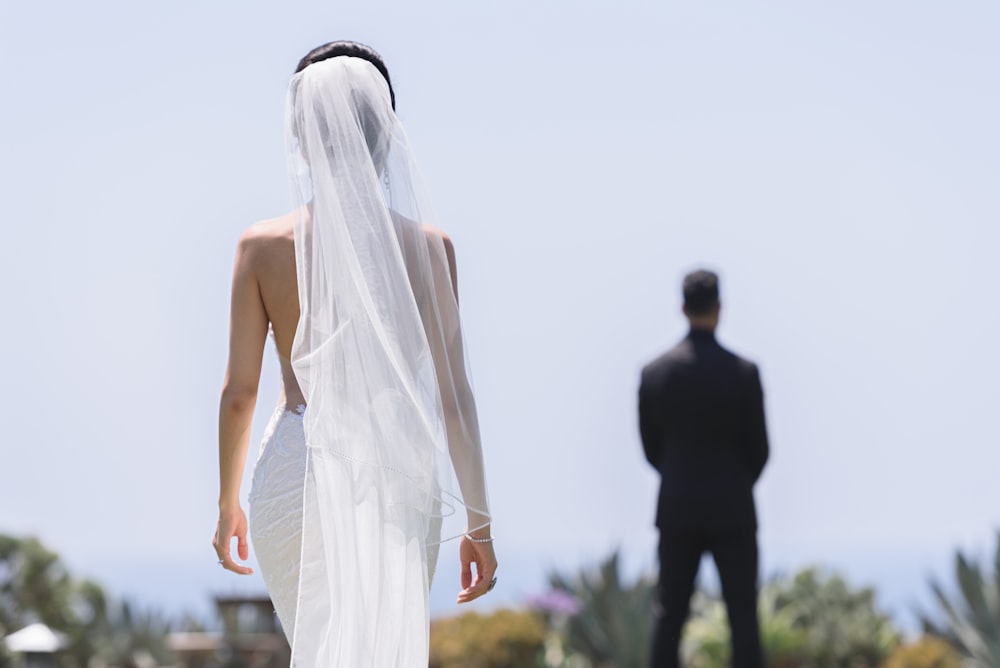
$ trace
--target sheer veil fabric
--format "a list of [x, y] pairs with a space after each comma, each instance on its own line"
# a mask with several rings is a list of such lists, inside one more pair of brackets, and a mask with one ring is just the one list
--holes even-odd
[[303, 419], [308, 462], [304, 490], [301, 567], [293, 637], [293, 664], [299, 668], [427, 666], [428, 594], [440, 542], [490, 523], [476, 408], [466, 367], [459, 312], [445, 238], [436, 230], [403, 129], [392, 109], [387, 82], [371, 63], [355, 57], [336, 57], [310, 65], [292, 78], [287, 99], [286, 134], [293, 201], [297, 216], [294, 233], [301, 314], [292, 350], [292, 365], [307, 404]]

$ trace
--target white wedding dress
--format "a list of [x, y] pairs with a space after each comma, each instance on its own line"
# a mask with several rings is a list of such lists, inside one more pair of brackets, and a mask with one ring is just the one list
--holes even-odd
[[[284, 396], [268, 427], [254, 473], [249, 502], [251, 541], [272, 601], [292, 648], [292, 664], [298, 668], [427, 668], [429, 623], [428, 592], [440, 542], [490, 523], [476, 408], [466, 369], [453, 270], [445, 237], [431, 226], [432, 217], [404, 134], [392, 108], [387, 83], [371, 64], [358, 58], [338, 57], [307, 66], [290, 83], [287, 119], [288, 152], [294, 199], [296, 267], [300, 313], [290, 360], [280, 358]], [[449, 513], [458, 521], [457, 527], [441, 527]]]
[[[362, 533], [356, 547], [371, 555], [393, 553], [393, 576], [383, 583], [367, 582], [368, 597], [361, 596], [360, 582], [370, 570], [364, 562], [359, 569], [349, 569], [354, 559], [343, 559], [344, 568], [327, 573], [324, 545], [317, 532], [303, 531], [303, 526], [319, 527], [322, 520], [317, 505], [314, 471], [310, 465], [303, 426], [304, 404], [288, 360], [279, 355], [284, 387], [283, 399], [272, 415], [264, 434], [254, 469], [249, 499], [250, 530], [253, 547], [277, 616], [290, 643], [294, 641], [299, 657], [319, 654], [311, 632], [295, 635], [300, 590], [314, 594], [305, 598], [305, 612], [314, 618], [335, 620], [330, 626], [341, 631], [337, 640], [328, 643], [333, 651], [328, 666], [349, 666], [361, 656], [371, 657], [370, 666], [426, 666], [428, 634], [427, 596], [439, 546], [435, 541], [427, 546], [425, 536], [410, 536], [408, 540], [395, 531], [396, 545], [379, 546], [382, 535], [374, 526], [369, 532], [364, 525], [365, 518], [378, 515], [377, 498], [366, 504], [356, 504], [349, 494], [335, 501], [351, 509], [354, 521], [342, 527], [332, 526], [327, 530], [350, 532], [352, 543]], [[345, 483], [339, 488], [349, 493], [357, 473], [349, 462], [337, 462]], [[384, 586], [396, 604], [372, 605], [384, 597], [370, 595]], [[334, 590], [341, 594], [334, 600], [325, 594]]]
[[266, 428], [254, 469], [249, 499], [250, 534], [256, 556], [276, 613], [290, 642], [293, 636], [302, 553], [302, 527], [304, 521], [316, 522], [315, 518], [304, 518], [307, 465], [307, 453], [303, 428], [304, 400], [292, 373], [290, 362], [279, 355], [283, 387], [282, 397]]
[[250, 532], [254, 550], [274, 608], [289, 639], [293, 637], [302, 547], [301, 540], [305, 487], [303, 483], [306, 472], [306, 450], [302, 422], [303, 407], [290, 408], [279, 406], [268, 424], [255, 468], [249, 499]]

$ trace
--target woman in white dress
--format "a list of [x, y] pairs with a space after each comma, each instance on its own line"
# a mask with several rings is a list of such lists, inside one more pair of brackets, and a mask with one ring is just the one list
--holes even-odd
[[[299, 668], [426, 667], [428, 659], [428, 594], [440, 542], [457, 537], [461, 564], [459, 604], [473, 600], [493, 589], [496, 568], [475, 402], [466, 370], [458, 307], [455, 253], [449, 238], [435, 227], [402, 127], [394, 113], [395, 101], [386, 67], [374, 50], [354, 42], [335, 42], [319, 47], [303, 58], [289, 86], [286, 127], [293, 212], [249, 227], [239, 242], [233, 279], [229, 362], [220, 405], [220, 514], [213, 544], [224, 569], [247, 575], [252, 571], [230, 555], [234, 537], [240, 561], [249, 558], [248, 530], [275, 609], [292, 646], [292, 663]], [[250, 526], [238, 500], [264, 350], [270, 331], [282, 371], [282, 392], [262, 443], [249, 498]], [[460, 518], [458, 527], [449, 531], [447, 517]]]

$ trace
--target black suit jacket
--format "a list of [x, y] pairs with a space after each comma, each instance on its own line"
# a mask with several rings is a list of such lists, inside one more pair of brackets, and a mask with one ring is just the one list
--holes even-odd
[[723, 530], [752, 530], [756, 528], [753, 487], [767, 461], [769, 449], [765, 423], [762, 389], [756, 365], [724, 349], [711, 331], [693, 330], [679, 344], [643, 369], [639, 395], [639, 418], [641, 437], [647, 459], [662, 476], [656, 520], [657, 527], [716, 531]]

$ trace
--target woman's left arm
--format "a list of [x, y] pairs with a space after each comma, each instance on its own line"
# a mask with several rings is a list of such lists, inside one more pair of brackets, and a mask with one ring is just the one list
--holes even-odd
[[249, 556], [246, 516], [239, 503], [240, 484], [243, 476], [267, 333], [268, 319], [262, 300], [255, 266], [261, 240], [255, 237], [252, 228], [242, 236], [238, 246], [233, 277], [228, 365], [220, 402], [219, 419], [219, 453], [220, 475], [219, 518], [213, 545], [224, 568], [240, 574], [251, 574], [253, 570], [234, 561], [231, 554], [231, 539], [236, 537], [238, 558], [245, 561]]

